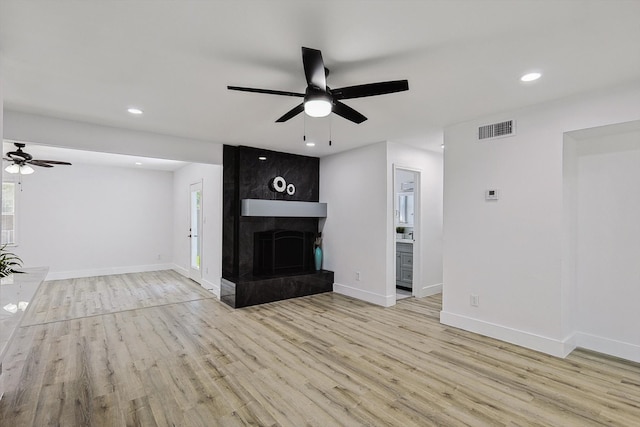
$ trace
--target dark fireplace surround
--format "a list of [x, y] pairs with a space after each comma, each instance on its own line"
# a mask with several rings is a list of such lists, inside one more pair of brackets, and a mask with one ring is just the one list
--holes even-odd
[[[315, 271], [313, 256], [314, 242], [318, 229], [318, 217], [300, 217], [242, 216], [241, 203], [243, 199], [282, 200], [286, 201], [319, 202], [319, 159], [315, 158], [241, 146], [237, 147], [225, 145], [223, 151], [223, 256], [221, 292], [221, 301], [235, 308], [243, 307], [329, 291], [333, 289], [333, 272], [323, 270]], [[295, 193], [276, 192], [270, 184], [276, 175], [295, 185]]]

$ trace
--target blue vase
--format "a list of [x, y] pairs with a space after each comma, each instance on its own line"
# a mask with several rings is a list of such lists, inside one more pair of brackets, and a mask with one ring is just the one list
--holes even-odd
[[316, 271], [317, 271], [321, 270], [322, 264], [322, 255], [323, 255], [321, 247], [317, 246], [314, 251], [314, 255], [315, 267]]

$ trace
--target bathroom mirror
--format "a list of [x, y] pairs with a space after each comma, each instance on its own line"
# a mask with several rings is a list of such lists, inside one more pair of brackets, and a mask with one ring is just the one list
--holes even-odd
[[402, 193], [398, 193], [398, 199], [397, 224], [403, 226], [413, 226], [414, 210], [414, 194], [411, 192], [404, 192]]

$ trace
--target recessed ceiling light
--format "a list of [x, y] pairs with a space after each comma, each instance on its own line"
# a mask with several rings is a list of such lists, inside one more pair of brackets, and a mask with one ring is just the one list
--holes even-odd
[[316, 144], [313, 142], [306, 142], [306, 146], [310, 147], [314, 147]]
[[131, 114], [135, 115], [139, 115], [143, 114], [143, 111], [141, 109], [133, 107], [129, 108], [126, 110]]
[[441, 149], [444, 149], [445, 147], [444, 143], [443, 145], [442, 143], [440, 146]]
[[258, 159], [262, 161], [268, 160], [267, 159], [267, 157], [263, 156], [259, 156]]
[[541, 73], [537, 72], [534, 72], [523, 75], [520, 79], [520, 80], [524, 82], [529, 82], [534, 81], [540, 78], [541, 77]]
[[134, 164], [139, 166], [143, 164], [140, 162], [134, 162], [136, 163]]

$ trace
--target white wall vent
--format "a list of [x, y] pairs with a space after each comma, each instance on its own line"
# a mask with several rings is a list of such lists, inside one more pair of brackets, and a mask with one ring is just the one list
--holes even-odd
[[492, 139], [497, 138], [515, 135], [515, 120], [509, 120], [507, 121], [481, 126], [478, 129], [478, 140]]

